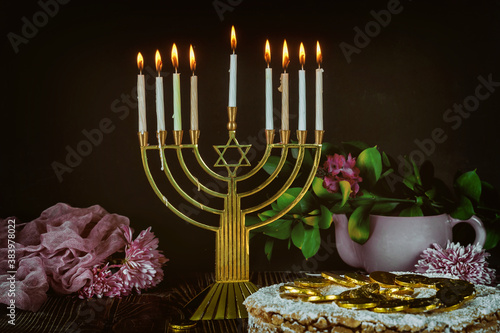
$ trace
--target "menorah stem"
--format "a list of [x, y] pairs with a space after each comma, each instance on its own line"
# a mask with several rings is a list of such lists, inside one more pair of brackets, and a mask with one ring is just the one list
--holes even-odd
[[216, 251], [217, 255], [216, 262], [216, 281], [222, 282], [249, 281], [249, 234], [245, 227], [244, 216], [242, 213], [240, 205], [240, 199], [237, 194], [236, 189], [236, 183], [232, 178], [228, 183], [228, 195], [225, 199], [225, 211], [221, 216], [220, 227], [216, 236]]

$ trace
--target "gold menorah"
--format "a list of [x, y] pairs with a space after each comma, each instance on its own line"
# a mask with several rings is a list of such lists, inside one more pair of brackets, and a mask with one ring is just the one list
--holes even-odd
[[[248, 314], [242, 301], [258, 289], [249, 279], [249, 234], [251, 230], [270, 224], [280, 218], [296, 205], [306, 193], [314, 178], [321, 157], [321, 146], [324, 130], [315, 130], [315, 144], [306, 144], [307, 131], [297, 131], [297, 143], [289, 143], [290, 130], [280, 130], [281, 143], [274, 143], [274, 130], [266, 130], [266, 148], [262, 158], [256, 166], [244, 175], [237, 175], [238, 167], [251, 166], [246, 156], [252, 145], [240, 145], [236, 138], [236, 107], [228, 107], [229, 121], [227, 125], [229, 138], [226, 144], [214, 146], [219, 156], [214, 166], [227, 168], [228, 176], [222, 176], [209, 168], [200, 155], [198, 148], [199, 130], [190, 130], [191, 144], [182, 144], [183, 130], [173, 131], [174, 145], [165, 145], [166, 131], [157, 132], [158, 145], [148, 145], [148, 132], [138, 132], [144, 170], [151, 186], [157, 195], [172, 212], [184, 220], [198, 227], [215, 232], [216, 238], [215, 282], [209, 287], [208, 292], [200, 305], [192, 315], [191, 320], [231, 319], [246, 318]], [[171, 204], [158, 188], [148, 165], [147, 151], [158, 150], [166, 177], [182, 198], [200, 209], [220, 216], [219, 226], [212, 226], [199, 222], [184, 214]], [[249, 226], [245, 226], [245, 215], [255, 212], [269, 205], [282, 195], [292, 184], [300, 171], [306, 149], [316, 149], [312, 168], [300, 194], [278, 214], [266, 220]], [[165, 156], [165, 149], [175, 150], [181, 167], [188, 179], [201, 190], [210, 195], [224, 200], [224, 210], [216, 209], [197, 202], [181, 188], [173, 177]], [[256, 194], [270, 184], [280, 172], [287, 159], [288, 153], [292, 148], [298, 151], [295, 165], [289, 178], [275, 194], [260, 204], [245, 209], [241, 208], [241, 199]], [[201, 184], [188, 168], [183, 157], [183, 149], [192, 149], [201, 168], [210, 176], [218, 180], [227, 182], [227, 193], [217, 192]], [[251, 190], [238, 194], [238, 183], [247, 180], [261, 170], [270, 156], [272, 149], [281, 149], [281, 156], [276, 168], [265, 181]], [[228, 163], [224, 157], [227, 149], [237, 149], [241, 157], [237, 163]]]

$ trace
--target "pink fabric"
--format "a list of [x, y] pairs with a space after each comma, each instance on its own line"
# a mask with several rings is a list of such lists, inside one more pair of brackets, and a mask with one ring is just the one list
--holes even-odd
[[[74, 208], [66, 204], [59, 203], [44, 211], [39, 218], [25, 224], [18, 224], [16, 230], [16, 245], [17, 275], [16, 307], [33, 311], [37, 310], [42, 304], [46, 297], [40, 296], [47, 291], [46, 282], [55, 291], [62, 294], [69, 294], [77, 291], [93, 278], [92, 267], [97, 264], [102, 264], [106, 258], [118, 251], [123, 251], [126, 243], [120, 225], [129, 225], [129, 219], [123, 216], [107, 213], [102, 207], [95, 205], [88, 208]], [[7, 263], [6, 234], [8, 218], [0, 222], [0, 246], [4, 247], [0, 251], [0, 291], [4, 296], [3, 289], [10, 283], [6, 282]], [[5, 304], [6, 300], [2, 297], [0, 301]]]

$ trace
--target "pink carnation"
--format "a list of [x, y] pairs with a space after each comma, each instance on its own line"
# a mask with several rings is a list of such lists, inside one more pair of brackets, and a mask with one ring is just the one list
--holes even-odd
[[142, 231], [136, 239], [132, 241], [132, 229], [128, 226], [123, 226], [122, 229], [124, 232], [127, 243], [123, 265], [118, 273], [121, 277], [126, 288], [134, 289], [140, 293], [140, 289], [147, 289], [155, 286], [162, 281], [164, 274], [162, 268], [163, 264], [167, 262], [167, 258], [157, 250], [159, 240], [154, 235], [151, 231], [151, 227]]
[[104, 296], [112, 297], [117, 296], [123, 296], [128, 293], [125, 289], [121, 280], [114, 276], [109, 268], [109, 264], [106, 264], [103, 268], [97, 265], [92, 268], [93, 279], [86, 284], [83, 288], [79, 290], [78, 294], [81, 299], [87, 298], [91, 298], [94, 296], [101, 298]]
[[[132, 229], [124, 224], [121, 228], [127, 243], [125, 247], [125, 257], [121, 264], [109, 266], [107, 263], [104, 267], [97, 265], [93, 267], [92, 272], [93, 277], [79, 292], [79, 298], [85, 298], [100, 297], [104, 296], [113, 297], [127, 296], [134, 291], [140, 293], [142, 289], [148, 289], [157, 285], [163, 280], [164, 275], [162, 267], [168, 260], [157, 248], [159, 241], [151, 231], [151, 227], [142, 231], [134, 241], [132, 238]], [[120, 268], [114, 275], [109, 268]]]
[[331, 193], [336, 193], [340, 191], [339, 182], [342, 181], [348, 181], [351, 186], [352, 191], [351, 196], [355, 197], [360, 188], [358, 183], [362, 181], [362, 179], [359, 175], [360, 171], [355, 165], [357, 161], [349, 154], [346, 161], [344, 155], [334, 154], [333, 156], [329, 155], [323, 166], [323, 170], [327, 173], [324, 178], [323, 186]]
[[432, 244], [433, 248], [429, 248], [423, 251], [421, 258], [416, 265], [416, 271], [422, 273], [441, 273], [450, 274], [456, 277], [470, 282], [476, 284], [480, 284], [491, 285], [495, 280], [495, 270], [488, 267], [486, 259], [490, 254], [485, 252], [479, 244], [464, 247], [457, 243], [451, 243], [449, 240], [445, 249], [436, 243]]

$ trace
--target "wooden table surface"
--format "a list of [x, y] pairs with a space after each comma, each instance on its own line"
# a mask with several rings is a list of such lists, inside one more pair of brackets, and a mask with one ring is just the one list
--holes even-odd
[[[174, 330], [168, 326], [170, 322], [178, 322], [184, 318], [189, 318], [195, 308], [183, 308], [187, 303], [213, 282], [213, 274], [207, 273], [199, 273], [195, 276], [185, 277], [175, 277], [168, 275], [158, 287], [141, 295], [136, 295], [115, 299], [109, 298], [82, 300], [73, 296], [50, 295], [40, 310], [35, 313], [16, 309], [15, 327], [7, 323], [8, 318], [3, 307], [0, 313], [0, 333], [17, 333], [21, 332], [40, 333], [89, 333], [100, 332], [104, 333], [113, 332], [127, 333], [138, 332], [142, 333], [179, 332], [212, 332], [239, 333], [247, 332], [247, 319], [200, 321], [192, 330]], [[292, 280], [305, 275], [299, 272], [262, 272], [251, 274], [250, 280], [259, 287]]]

